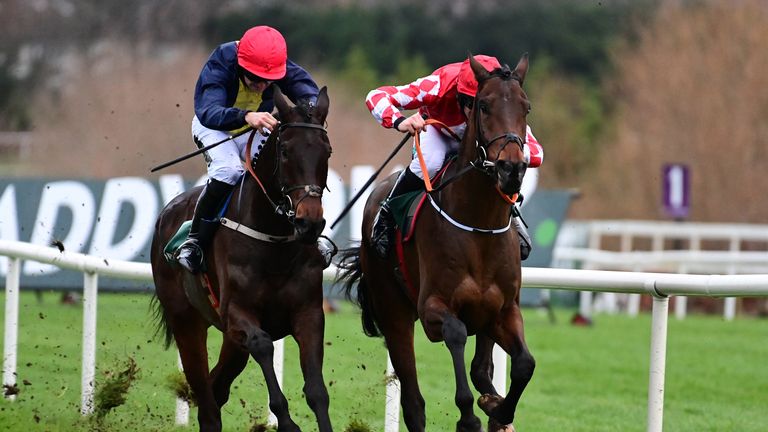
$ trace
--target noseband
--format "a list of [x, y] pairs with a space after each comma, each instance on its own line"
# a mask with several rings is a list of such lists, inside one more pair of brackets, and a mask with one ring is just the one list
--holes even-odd
[[[277, 214], [286, 216], [292, 222], [295, 215], [295, 210], [298, 206], [305, 198], [310, 197], [322, 198], [324, 187], [316, 184], [307, 184], [287, 186], [283, 184], [280, 161], [283, 145], [281, 134], [285, 129], [292, 128], [303, 128], [320, 130], [327, 135], [327, 130], [321, 125], [299, 122], [281, 124], [276, 131], [275, 170], [273, 174], [277, 179], [278, 184], [280, 188], [280, 196], [277, 200], [273, 200], [254, 171], [251, 155], [252, 142], [257, 130], [252, 131], [246, 147], [246, 167], [250, 173], [258, 183], [267, 199]], [[294, 205], [289, 194], [297, 190], [304, 190], [304, 192]]]

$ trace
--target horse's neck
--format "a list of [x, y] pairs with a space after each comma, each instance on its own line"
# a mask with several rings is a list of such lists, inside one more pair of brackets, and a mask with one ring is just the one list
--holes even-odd
[[[294, 230], [285, 216], [276, 214], [275, 209], [256, 180], [250, 173], [246, 172], [240, 188], [235, 191], [228, 214], [234, 215], [238, 222], [259, 231], [275, 235], [288, 235]], [[260, 165], [255, 171], [257, 175], [273, 202], [277, 204], [280, 197], [279, 187], [272, 170], [264, 164]]]
[[[510, 207], [502, 198], [496, 189], [494, 180], [490, 177], [476, 169], [471, 169], [443, 190], [440, 195], [441, 207], [453, 218], [464, 224], [479, 228], [498, 228], [506, 225], [509, 221], [509, 215]], [[476, 159], [475, 140], [474, 130], [468, 129], [460, 146], [460, 151], [453, 168], [454, 174], [463, 169]]]

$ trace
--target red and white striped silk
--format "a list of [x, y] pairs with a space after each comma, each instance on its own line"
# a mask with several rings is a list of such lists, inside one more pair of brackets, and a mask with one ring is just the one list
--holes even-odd
[[[466, 119], [457, 101], [457, 80], [461, 64], [460, 62], [446, 65], [438, 69], [428, 76], [420, 78], [409, 84], [398, 86], [383, 86], [369, 92], [366, 98], [366, 106], [378, 122], [386, 128], [392, 128], [397, 119], [404, 116], [399, 109], [410, 110], [418, 109], [420, 113], [439, 121], [452, 129], [464, 130], [456, 127], [466, 123]], [[543, 161], [543, 148], [533, 135], [529, 126], [527, 130], [527, 144], [530, 156], [529, 166], [533, 168], [540, 166]]]

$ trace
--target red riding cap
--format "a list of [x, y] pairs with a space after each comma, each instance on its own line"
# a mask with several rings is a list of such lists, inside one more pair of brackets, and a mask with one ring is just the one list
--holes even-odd
[[251, 73], [266, 80], [277, 80], [283, 78], [286, 73], [287, 50], [286, 43], [280, 32], [273, 28], [266, 26], [256, 26], [246, 31], [239, 42], [237, 56], [239, 65]]
[[[478, 84], [470, 64], [469, 59], [467, 59], [461, 64], [457, 81], [457, 91], [460, 93], [475, 97], [477, 92]], [[494, 57], [483, 55], [478, 55], [473, 57], [489, 72], [501, 66], [498, 60]]]

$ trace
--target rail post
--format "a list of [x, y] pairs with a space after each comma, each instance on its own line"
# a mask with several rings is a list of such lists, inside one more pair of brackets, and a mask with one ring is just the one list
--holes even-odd
[[[8, 261], [8, 270], [6, 278], [6, 286], [5, 290], [6, 294], [5, 321], [4, 347], [3, 366], [3, 384], [4, 388], [13, 388], [16, 384], [17, 349], [18, 337], [18, 318], [21, 259], [12, 256]], [[16, 398], [15, 394], [8, 392], [6, 398], [12, 401]]]
[[664, 394], [665, 382], [665, 371], [667, 336], [668, 310], [669, 298], [665, 296], [653, 296], [651, 342], [649, 376], [648, 405], [647, 428], [647, 432], [661, 432], [663, 427]]
[[82, 387], [81, 400], [81, 411], [82, 415], [87, 415], [93, 413], [93, 400], [95, 373], [96, 349], [97, 307], [98, 283], [98, 273], [88, 272], [84, 272], [83, 319], [83, 348], [81, 389]]

